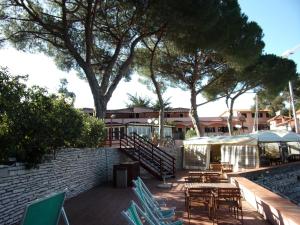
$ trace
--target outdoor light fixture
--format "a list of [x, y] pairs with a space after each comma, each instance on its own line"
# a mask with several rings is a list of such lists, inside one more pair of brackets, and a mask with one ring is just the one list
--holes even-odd
[[239, 129], [243, 127], [239, 124], [237, 124], [236, 123], [235, 128]]
[[153, 137], [153, 133], [154, 129], [153, 131], [153, 125], [158, 125], [158, 120], [155, 118], [149, 118], [147, 121], [150, 126], [151, 137], [152, 135]]
[[113, 119], [117, 116], [115, 114], [111, 114], [110, 119], [110, 146], [112, 146], [112, 139], [113, 135], [112, 124], [112, 119]]
[[158, 120], [155, 118], [150, 119], [152, 118], [150, 118], [146, 121], [150, 124], [158, 125], [156, 124], [158, 124]]

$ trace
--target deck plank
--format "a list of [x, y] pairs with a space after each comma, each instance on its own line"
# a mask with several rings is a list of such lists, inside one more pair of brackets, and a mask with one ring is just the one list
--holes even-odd
[[[121, 211], [128, 207], [130, 200], [138, 201], [131, 188], [113, 188], [111, 184], [106, 184], [94, 188], [88, 191], [66, 201], [65, 204], [65, 209], [71, 225], [117, 225], [128, 224], [121, 215]], [[182, 177], [186, 175], [188, 172], [181, 171], [177, 173], [177, 178], [167, 180], [173, 183], [173, 187], [170, 189], [161, 189], [156, 187], [156, 185], [162, 182], [154, 178], [144, 179], [144, 181], [152, 192], [157, 195], [167, 198], [167, 205], [171, 207], [176, 206], [177, 211], [183, 211], [183, 216], [182, 218], [185, 224], [189, 224], [184, 207], [184, 183]], [[268, 224], [247, 202], [243, 201], [244, 223], [246, 225], [266, 225]], [[213, 224], [211, 220], [208, 219], [207, 212], [202, 205], [192, 210], [192, 217], [190, 224], [209, 225]], [[226, 209], [218, 211], [220, 214], [218, 224], [242, 224], [239, 220], [234, 219], [232, 215]], [[61, 221], [59, 225], [64, 225]]]

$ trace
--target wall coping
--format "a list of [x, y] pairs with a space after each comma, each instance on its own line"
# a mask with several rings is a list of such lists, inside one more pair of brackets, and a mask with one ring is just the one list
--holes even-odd
[[267, 189], [243, 177], [232, 177], [231, 182], [238, 184], [242, 191], [243, 195], [247, 202], [248, 202], [261, 214], [269, 221], [273, 224], [282, 224], [293, 225], [300, 224], [299, 218], [300, 212], [300, 207], [297, 205], [275, 193], [274, 193]]

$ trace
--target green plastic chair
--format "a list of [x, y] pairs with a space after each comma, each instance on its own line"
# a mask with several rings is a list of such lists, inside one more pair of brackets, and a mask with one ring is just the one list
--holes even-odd
[[149, 199], [142, 195], [142, 194], [139, 188], [135, 187], [133, 187], [133, 190], [135, 194], [139, 200], [142, 206], [142, 208], [146, 211], [144, 212], [150, 213], [150, 212], [154, 214], [156, 218], [157, 218], [162, 221], [171, 220], [172, 220], [174, 215], [175, 215], [175, 207], [167, 209], [162, 209], [156, 205]]
[[157, 218], [155, 216], [153, 213], [147, 213], [142, 210], [134, 201], [131, 201], [129, 208], [127, 210], [123, 210], [122, 213], [122, 214], [130, 225], [143, 225], [143, 222], [141, 221], [145, 220], [146, 223], [150, 225], [183, 225], [183, 222], [178, 220], [179, 221], [169, 222], [170, 223], [161, 221]]
[[62, 214], [64, 221], [66, 225], [69, 225], [69, 223], [65, 212], [63, 206], [65, 198], [66, 192], [62, 192], [58, 193], [55, 193], [40, 199], [38, 199], [32, 202], [27, 205], [25, 211], [21, 225], [57, 225], [59, 221], [60, 215]]
[[150, 191], [146, 185], [140, 177], [138, 177], [137, 180], [133, 180], [133, 182], [137, 188], [139, 188], [143, 196], [145, 196], [147, 198], [151, 199], [151, 201], [159, 207], [164, 207], [166, 206], [165, 199], [163, 198], [159, 198], [153, 195]]

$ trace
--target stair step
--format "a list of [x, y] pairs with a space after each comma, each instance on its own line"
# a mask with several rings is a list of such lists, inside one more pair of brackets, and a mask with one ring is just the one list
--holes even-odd
[[[160, 179], [164, 179], [174, 177], [172, 165], [172, 161], [168, 162], [171, 164], [165, 164], [161, 169], [160, 166], [160, 158], [163, 160], [171, 160], [166, 157], [162, 159], [162, 153], [160, 149], [155, 146], [155, 147], [150, 143], [147, 142], [143, 139], [138, 136], [139, 135], [134, 134], [134, 138], [129, 136], [125, 136], [121, 142], [121, 144], [120, 149], [124, 152], [131, 158], [134, 160], [136, 160], [140, 161], [141, 166], [145, 168], [148, 172]], [[153, 161], [152, 159], [153, 154], [157, 161]], [[161, 176], [161, 171], [165, 175]], [[137, 148], [133, 147], [135, 146], [139, 147]]]

